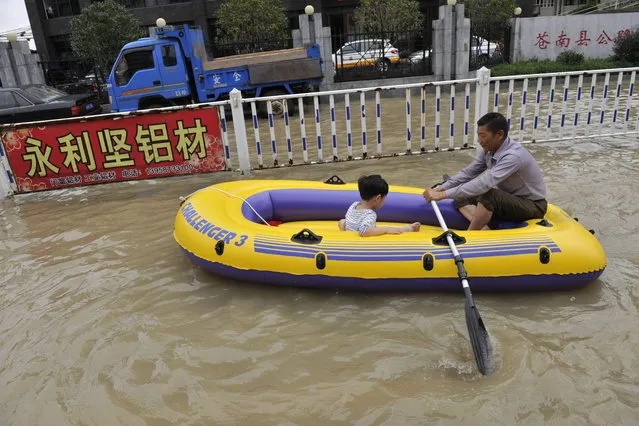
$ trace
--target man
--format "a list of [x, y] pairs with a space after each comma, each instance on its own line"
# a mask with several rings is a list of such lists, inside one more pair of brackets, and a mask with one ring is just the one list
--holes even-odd
[[489, 229], [488, 225], [494, 215], [504, 220], [521, 221], [544, 217], [547, 209], [545, 184], [538, 164], [529, 152], [520, 144], [511, 140], [508, 136], [508, 123], [504, 116], [494, 111], [481, 117], [477, 123], [477, 131], [479, 143], [484, 151], [478, 154], [473, 162], [441, 185], [433, 189], [425, 189], [423, 196], [428, 202], [451, 198], [455, 200], [455, 206], [470, 223], [468, 230]]

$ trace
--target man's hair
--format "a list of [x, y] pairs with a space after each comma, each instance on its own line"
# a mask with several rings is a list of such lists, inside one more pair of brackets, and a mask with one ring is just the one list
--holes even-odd
[[379, 175], [371, 175], [367, 176], [363, 176], [358, 179], [358, 187], [361, 198], [366, 201], [378, 195], [386, 196], [389, 191], [389, 186], [387, 182]]
[[501, 130], [504, 134], [504, 138], [508, 137], [509, 127], [508, 122], [505, 117], [501, 114], [497, 112], [489, 112], [483, 116], [476, 122], [479, 127], [485, 127], [494, 134]]

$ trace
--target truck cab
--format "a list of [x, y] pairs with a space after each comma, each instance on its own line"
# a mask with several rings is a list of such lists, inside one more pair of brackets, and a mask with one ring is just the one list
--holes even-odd
[[191, 90], [189, 84], [192, 79], [179, 43], [172, 39], [162, 39], [144, 38], [125, 45], [118, 57], [109, 78], [108, 85], [113, 111], [127, 111], [166, 106], [172, 104], [171, 100], [179, 100], [191, 96]]
[[155, 28], [155, 37], [146, 37], [127, 44], [120, 51], [109, 76], [107, 85], [113, 111], [127, 111], [193, 103], [209, 102], [227, 98], [233, 87], [242, 91], [244, 96], [274, 96], [278, 94], [290, 94], [311, 89], [320, 84], [322, 77], [319, 45], [310, 45], [299, 48], [231, 56], [208, 60], [201, 30], [182, 25], [177, 27], [167, 26]]

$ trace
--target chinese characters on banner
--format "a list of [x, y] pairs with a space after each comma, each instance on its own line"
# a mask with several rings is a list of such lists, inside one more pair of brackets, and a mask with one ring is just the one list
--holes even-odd
[[126, 117], [115, 120], [110, 118], [88, 122], [72, 121], [53, 124], [49, 126], [14, 129], [3, 132], [0, 136], [17, 184], [19, 193], [96, 183], [141, 179], [221, 170], [226, 169], [217, 109], [199, 109]]
[[622, 37], [631, 33], [630, 29], [625, 29], [615, 32], [603, 30], [593, 33], [587, 30], [580, 29], [567, 33], [564, 29], [556, 34], [549, 34], [548, 31], [538, 32], [533, 45], [540, 50], [546, 50], [549, 46], [553, 45], [566, 50], [582, 46], [588, 46], [592, 44], [605, 45], [610, 45], [611, 49], [614, 44], [614, 40], [617, 36]]

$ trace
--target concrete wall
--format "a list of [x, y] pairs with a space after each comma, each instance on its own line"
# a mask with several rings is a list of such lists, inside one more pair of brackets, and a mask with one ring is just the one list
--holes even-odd
[[30, 84], [44, 84], [44, 76], [41, 68], [38, 62], [39, 58], [37, 54], [31, 54], [27, 41], [16, 41], [14, 42], [0, 43], [0, 77], [3, 87], [12, 87]]
[[313, 27], [311, 28], [309, 17], [304, 14], [299, 15], [299, 30], [292, 30], [293, 47], [301, 47], [312, 42], [311, 38], [314, 36], [315, 42], [320, 45], [321, 56], [323, 61], [322, 66], [322, 70], [324, 77], [319, 90], [328, 90], [328, 87], [334, 82], [333, 74], [331, 39], [331, 34], [330, 27], [324, 27], [322, 21], [322, 17], [321, 13], [313, 13]]
[[433, 43], [432, 48], [433, 62], [432, 69], [435, 76], [439, 80], [461, 79], [468, 78], [469, 74], [470, 34], [471, 25], [470, 20], [464, 17], [464, 4], [457, 4], [454, 6], [440, 6], [439, 11], [439, 19], [432, 22], [433, 30]]
[[583, 53], [586, 57], [599, 58], [604, 58], [613, 54], [614, 39], [620, 31], [632, 30], [639, 28], [639, 13], [608, 13], [602, 14], [524, 18], [514, 19], [514, 32], [512, 40], [512, 62], [534, 58], [555, 60], [562, 51], [573, 50]]

